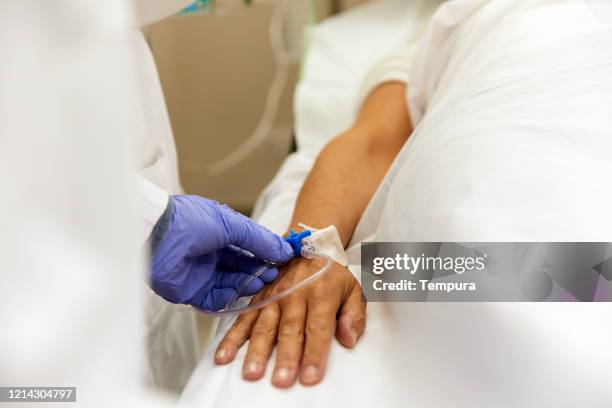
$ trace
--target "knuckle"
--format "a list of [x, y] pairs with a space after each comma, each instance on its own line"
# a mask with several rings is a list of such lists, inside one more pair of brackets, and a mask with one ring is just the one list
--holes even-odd
[[225, 342], [226, 341], [235, 343], [239, 341], [241, 339], [246, 337], [247, 335], [247, 331], [242, 328], [233, 328], [228, 331], [223, 341]]
[[321, 285], [317, 286], [312, 286], [310, 292], [309, 297], [316, 300], [322, 300], [328, 298], [334, 291], [328, 286], [324, 285]]
[[254, 311], [240, 316], [236, 319], [232, 325], [230, 330], [233, 330], [238, 329], [242, 327], [248, 326], [258, 315], [258, 311]]
[[221, 342], [218, 347], [219, 348], [237, 348], [239, 347], [239, 343], [235, 340], [231, 338], [227, 337], [225, 337]]
[[278, 318], [280, 315], [280, 309], [278, 303], [275, 302], [268, 305], [263, 308], [261, 312], [262, 317], [273, 320], [274, 319]]
[[364, 329], [365, 331], [366, 323], [366, 319], [362, 317], [360, 318], [354, 319], [351, 325], [352, 328], [360, 333], [363, 333]]
[[[296, 313], [296, 310], [304, 309], [307, 302], [304, 292], [306, 288], [302, 288], [291, 293], [278, 301], [281, 310], [285, 313], [289, 313], [291, 314]], [[278, 292], [285, 290], [294, 286], [297, 282], [301, 282], [299, 278], [290, 277], [279, 282]]]
[[302, 360], [302, 366], [320, 366], [321, 364], [324, 360], [324, 358], [322, 354], [319, 350], [315, 351], [310, 350], [305, 352], [303, 357]]
[[261, 324], [254, 326], [252, 332], [252, 336], [257, 337], [273, 338], [275, 336], [276, 332], [276, 328], [269, 324]]
[[248, 365], [251, 362], [259, 362], [267, 360], [268, 356], [268, 354], [252, 346], [250, 346], [244, 360], [244, 366]]
[[301, 346], [300, 344], [299, 347], [279, 349], [277, 353], [276, 365], [291, 369], [296, 369], [300, 366]]
[[281, 325], [279, 332], [279, 338], [294, 338], [303, 337], [304, 333], [304, 332], [303, 328], [299, 325], [295, 324], [283, 324], [285, 325]]
[[233, 342], [226, 337], [225, 336], [219, 344], [218, 348], [222, 348], [224, 347], [233, 345]]
[[[303, 288], [292, 293], [279, 301], [280, 306], [283, 310], [300, 305], [306, 304], [306, 299], [304, 295], [304, 291]], [[287, 280], [279, 283], [279, 292], [287, 289], [295, 285], [296, 282], [292, 280]]]
[[364, 314], [359, 314], [354, 320], [354, 324], [358, 326], [365, 326], [366, 320], [366, 318]]
[[331, 327], [331, 323], [323, 319], [315, 319], [308, 323], [307, 330], [307, 336], [318, 336], [322, 334], [330, 331]]
[[246, 325], [238, 319], [231, 325], [225, 336], [225, 337], [229, 337], [235, 335], [240, 332], [243, 331], [243, 327], [247, 326]]
[[245, 331], [237, 327], [236, 327], [229, 330], [222, 341], [223, 342], [229, 342], [236, 343], [238, 339], [243, 338], [245, 334]]
[[277, 363], [277, 367], [281, 366], [290, 370], [290, 371], [295, 370], [297, 370], [299, 366], [299, 357], [288, 353], [279, 353], [278, 356]]

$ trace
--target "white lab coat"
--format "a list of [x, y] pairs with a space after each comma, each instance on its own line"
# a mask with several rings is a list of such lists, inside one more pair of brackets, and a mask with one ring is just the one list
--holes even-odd
[[[135, 31], [131, 43], [134, 66], [138, 100], [135, 105], [139, 119], [136, 130], [130, 136], [139, 176], [137, 180], [138, 192], [137, 199], [138, 219], [140, 223], [138, 230], [138, 242], [143, 244], [149, 236], [153, 227], [167, 206], [169, 194], [178, 194], [182, 192], [179, 182], [175, 145], [160, 83], [153, 57], [140, 31]], [[147, 383], [169, 389], [176, 392], [180, 391], [188, 379], [196, 363], [196, 337], [194, 313], [185, 308], [179, 309], [175, 306], [169, 304], [147, 289], [146, 298], [148, 368]], [[190, 1], [180, 0], [165, 1], [161, 0], [151, 1], [138, 0], [134, 3], [135, 27], [169, 16]]]
[[[196, 353], [192, 314], [177, 312], [144, 286], [146, 266], [143, 243], [167, 202], [168, 193], [179, 193], [175, 149], [155, 65], [139, 27], [180, 10], [187, 0], [139, 0], [24, 2], [15, 0], [0, 2], [0, 191], [0, 256], [0, 320], [3, 329], [0, 338], [0, 385], [77, 385], [78, 401], [85, 406], [109, 406], [115, 401], [129, 407], [143, 401], [143, 374], [154, 384], [175, 388], [187, 378]], [[146, 311], [148, 328], [142, 323]]]

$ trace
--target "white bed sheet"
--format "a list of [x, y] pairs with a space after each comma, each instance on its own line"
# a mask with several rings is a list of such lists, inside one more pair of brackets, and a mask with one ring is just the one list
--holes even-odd
[[[612, 84], [612, 5], [606, 0], [494, 0], [452, 0], [434, 17], [438, 24], [427, 32], [418, 58], [421, 64], [412, 77], [410, 107], [417, 127], [367, 209], [353, 237], [353, 245], [368, 237], [381, 241], [594, 240], [611, 241], [612, 227], [611, 138]], [[612, 362], [610, 326], [607, 322], [612, 310], [608, 304], [569, 305], [565, 304], [424, 304], [368, 305], [368, 327], [362, 342], [351, 352], [333, 344], [327, 377], [321, 385], [311, 389], [298, 386], [279, 392], [266, 379], [252, 384], [239, 379], [244, 347], [234, 365], [212, 367], [212, 349], [193, 376], [182, 401], [200, 406], [234, 407], [241, 403], [253, 406], [382, 406], [471, 406], [608, 407], [612, 402], [605, 375]], [[296, 196], [317, 152], [328, 139], [349, 125], [354, 117], [360, 82], [375, 62], [405, 44], [415, 20], [398, 12], [410, 2], [387, 1], [321, 26], [315, 35], [314, 47], [297, 98], [299, 152], [289, 159], [258, 205], [257, 218], [279, 232], [286, 228]], [[471, 10], [477, 10], [480, 23], [453, 30], [458, 14], [468, 21]], [[358, 264], [358, 252], [351, 253], [351, 264]], [[345, 48], [355, 41], [357, 53]], [[527, 13], [515, 13], [522, 7], [529, 9]], [[388, 21], [398, 21], [394, 29]]]

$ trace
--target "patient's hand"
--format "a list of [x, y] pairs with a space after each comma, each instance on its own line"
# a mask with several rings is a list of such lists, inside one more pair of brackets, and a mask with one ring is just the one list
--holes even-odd
[[[220, 344], [215, 355], [215, 363], [226, 364], [233, 360], [239, 347], [248, 339], [250, 340], [243, 367], [243, 378], [247, 380], [258, 380], [263, 377], [272, 349], [277, 345], [276, 361], [271, 383], [278, 387], [288, 387], [295, 383], [298, 376], [303, 385], [314, 385], [321, 381], [324, 375], [331, 343], [334, 332], [339, 342], [347, 348], [353, 348], [365, 330], [365, 314], [366, 304], [362, 303], [360, 286], [348, 270], [334, 263], [330, 270], [312, 284], [295, 292], [276, 303], [271, 304], [258, 311], [254, 311], [240, 316]], [[263, 289], [252, 301], [256, 302], [291, 286], [319, 270], [324, 261], [298, 258], [282, 269], [280, 277], [272, 284]]]

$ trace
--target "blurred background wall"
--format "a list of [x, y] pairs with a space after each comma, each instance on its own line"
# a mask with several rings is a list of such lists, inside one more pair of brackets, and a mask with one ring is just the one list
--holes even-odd
[[225, 13], [199, 13], [169, 18], [150, 27], [149, 39], [159, 72], [176, 141], [181, 181], [186, 192], [213, 198], [247, 214], [250, 212], [257, 196], [271, 178], [290, 150], [292, 139], [292, 96], [297, 77], [297, 64], [293, 67], [267, 140], [248, 157], [237, 165], [219, 174], [208, 174], [207, 167], [233, 151], [253, 132], [263, 112], [267, 93], [277, 68], [269, 40], [268, 29], [273, 7], [271, 3], [256, 3], [248, 7], [239, 2], [234, 2], [232, 9]]
[[[259, 193], [271, 179], [291, 149], [293, 140], [292, 96], [299, 74], [299, 64], [292, 65], [268, 138], [251, 155], [234, 167], [215, 175], [209, 174], [207, 167], [236, 149], [253, 131], [261, 118], [269, 89], [277, 68], [269, 38], [269, 27], [275, 0], [254, 0], [249, 7], [241, 1], [233, 1], [230, 9], [173, 16], [147, 28], [147, 36], [157, 64], [177, 145], [181, 182], [187, 193], [206, 196], [228, 204], [237, 210], [249, 214]], [[313, 0], [315, 21], [320, 21], [333, 13], [365, 2], [365, 0]]]

